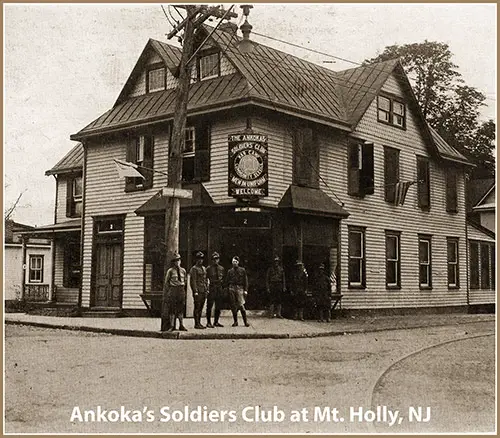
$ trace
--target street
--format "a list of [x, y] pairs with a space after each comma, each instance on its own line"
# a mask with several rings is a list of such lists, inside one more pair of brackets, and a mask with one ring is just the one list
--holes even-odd
[[5, 325], [5, 432], [10, 433], [188, 433], [309, 433], [494, 432], [495, 425], [495, 321], [318, 338], [274, 340], [270, 339], [238, 340], [173, 340], [137, 338], [21, 326]]

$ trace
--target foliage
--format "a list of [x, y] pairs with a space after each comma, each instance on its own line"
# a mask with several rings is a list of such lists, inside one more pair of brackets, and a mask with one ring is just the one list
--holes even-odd
[[473, 171], [474, 176], [489, 177], [494, 175], [495, 163], [493, 152], [495, 148], [495, 123], [492, 119], [485, 122], [479, 121], [481, 108], [485, 103], [486, 96], [475, 88], [465, 84], [456, 64], [452, 62], [453, 55], [446, 43], [435, 42], [426, 40], [422, 43], [417, 43], [387, 46], [382, 53], [375, 57], [366, 61], [365, 64], [399, 58], [402, 65], [411, 82], [417, 100], [428, 123], [449, 143], [470, 159], [478, 167]]

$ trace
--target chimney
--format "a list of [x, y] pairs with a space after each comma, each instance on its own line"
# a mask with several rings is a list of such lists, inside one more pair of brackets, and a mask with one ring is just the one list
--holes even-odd
[[227, 22], [221, 23], [218, 28], [220, 30], [231, 33], [236, 34], [238, 27], [236, 23], [230, 22], [229, 21]]

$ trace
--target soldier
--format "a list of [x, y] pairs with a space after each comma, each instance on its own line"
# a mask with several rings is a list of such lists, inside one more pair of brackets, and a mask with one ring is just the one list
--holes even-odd
[[282, 306], [282, 301], [284, 293], [286, 287], [284, 270], [280, 262], [280, 257], [275, 255], [273, 265], [267, 270], [266, 281], [266, 285], [267, 293], [269, 294], [271, 303], [270, 310], [270, 316], [273, 317], [283, 318], [281, 314]]
[[306, 269], [301, 261], [297, 261], [293, 269], [289, 283], [294, 306], [295, 308], [295, 313], [294, 317], [299, 320], [304, 321], [304, 308], [306, 305], [307, 295], [306, 293], [308, 285], [308, 275]]
[[195, 329], [205, 329], [206, 327], [201, 324], [201, 318], [203, 306], [204, 306], [208, 288], [206, 268], [203, 265], [204, 254], [200, 251], [195, 254], [196, 262], [190, 270], [190, 285], [192, 290], [194, 305], [194, 311]]
[[167, 270], [164, 285], [165, 290], [164, 293], [167, 299], [164, 305], [168, 310], [170, 324], [168, 331], [175, 331], [176, 317], [179, 321], [179, 331], [187, 331], [183, 324], [183, 317], [186, 301], [186, 270], [181, 265], [181, 256], [176, 253], [172, 259], [172, 267]]
[[330, 321], [331, 299], [331, 282], [330, 278], [326, 273], [325, 269], [325, 265], [321, 263], [318, 274], [315, 280], [315, 285], [314, 289], [315, 297], [316, 304], [319, 312], [319, 322], [324, 322], [322, 321], [328, 322]]
[[229, 269], [227, 273], [226, 280], [228, 287], [234, 323], [231, 325], [234, 327], [238, 326], [237, 313], [240, 310], [245, 327], [249, 327], [247, 319], [246, 310], [244, 306], [246, 299], [248, 288], [248, 278], [245, 269], [239, 266], [239, 256], [234, 256], [232, 260], [232, 268]]
[[[225, 273], [224, 267], [219, 264], [220, 257], [218, 253], [214, 252], [212, 255], [212, 262], [207, 269], [207, 274], [209, 282], [209, 289], [207, 297], [207, 306], [206, 313], [207, 323], [206, 328], [223, 327], [219, 322], [223, 300], [223, 281]], [[211, 324], [211, 310], [215, 303], [214, 324]]]

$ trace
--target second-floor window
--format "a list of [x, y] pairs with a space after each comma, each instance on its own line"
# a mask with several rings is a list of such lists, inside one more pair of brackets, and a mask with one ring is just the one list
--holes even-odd
[[146, 81], [146, 85], [147, 93], [163, 90], [166, 88], [166, 76], [165, 67], [160, 65], [152, 66], [148, 68], [147, 72]]
[[399, 150], [394, 148], [385, 146], [384, 149], [384, 178], [385, 200], [392, 203], [395, 201], [396, 184], [399, 182]]
[[198, 63], [198, 74], [199, 80], [210, 79], [208, 78], [218, 77], [220, 74], [220, 57], [218, 52], [216, 53], [208, 54], [199, 58]]
[[72, 177], [67, 180], [67, 187], [66, 210], [66, 217], [81, 217], [82, 212], [83, 200], [83, 184], [82, 175]]
[[364, 197], [365, 195], [374, 193], [374, 147], [373, 143], [369, 143], [356, 140], [351, 140], [348, 145], [348, 194], [353, 196]]
[[130, 136], [127, 148], [127, 161], [136, 164], [138, 172], [142, 174], [144, 178], [127, 177], [125, 189], [127, 191], [144, 190], [152, 187], [153, 183], [153, 173], [154, 137], [151, 135], [140, 135], [138, 136]]
[[182, 180], [186, 182], [202, 182], [210, 180], [210, 138], [211, 136], [210, 125], [206, 123], [201, 123], [197, 125], [186, 127], [182, 155], [183, 161]]
[[393, 125], [402, 128], [406, 128], [406, 107], [404, 103], [399, 100], [395, 99], [391, 97], [383, 96], [378, 96], [377, 102], [378, 104], [378, 120], [381, 122]]
[[455, 169], [447, 169], [446, 172], [446, 211], [452, 213], [457, 213], [457, 174]]
[[43, 283], [43, 273], [44, 255], [29, 255], [29, 283]]
[[425, 157], [417, 157], [417, 168], [418, 200], [418, 204], [420, 208], [426, 210], [430, 208], [430, 177], [429, 160]]
[[313, 129], [308, 127], [296, 128], [293, 135], [293, 148], [294, 152], [293, 161], [293, 180], [296, 185], [315, 188], [319, 188], [319, 145]]

